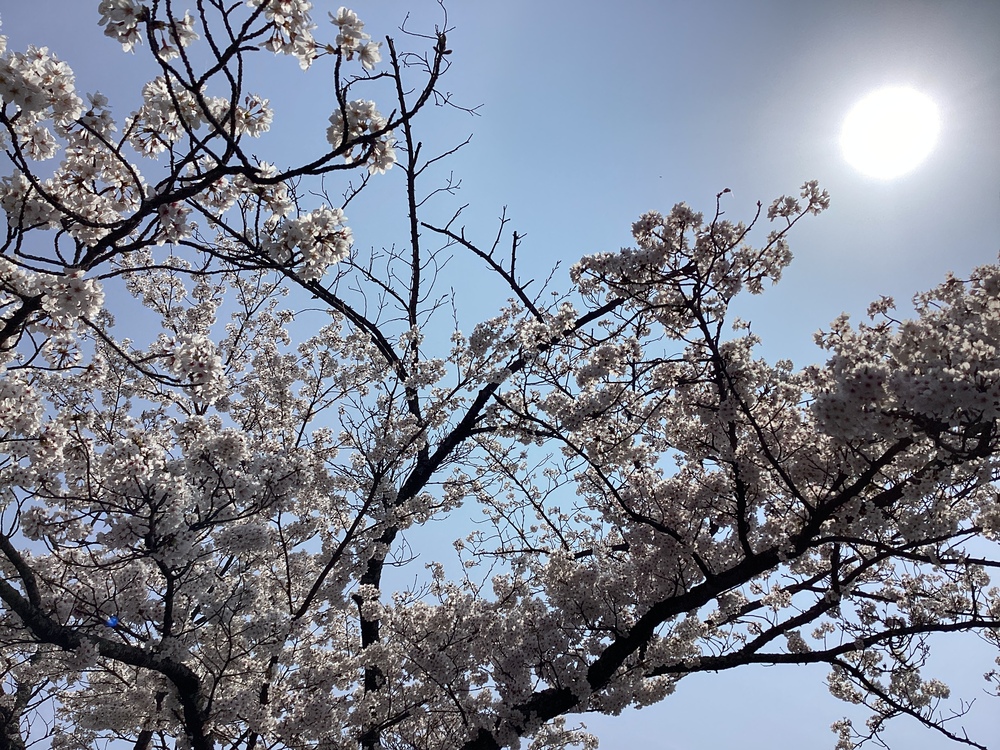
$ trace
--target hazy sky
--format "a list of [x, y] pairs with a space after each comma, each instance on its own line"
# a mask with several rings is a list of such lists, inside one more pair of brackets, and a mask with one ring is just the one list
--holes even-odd
[[[804, 364], [819, 358], [811, 335], [843, 311], [858, 317], [879, 294], [893, 295], [901, 305], [952, 271], [961, 277], [977, 264], [997, 261], [1000, 235], [1000, 2], [742, 0], [689, 2], [554, 0], [454, 1], [448, 9], [453, 68], [442, 84], [461, 105], [482, 107], [477, 118], [442, 109], [431, 113], [429, 141], [446, 146], [473, 134], [472, 142], [447, 166], [463, 181], [457, 205], [471, 203], [464, 215], [470, 235], [489, 240], [502, 206], [525, 238], [521, 258], [542, 273], [560, 260], [565, 268], [583, 254], [628, 245], [630, 225], [640, 213], [686, 201], [699, 210], [712, 211], [716, 193], [728, 186], [727, 217], [750, 219], [756, 206], [815, 178], [833, 194], [831, 210], [800, 225], [790, 239], [796, 258], [780, 285], [739, 307], [764, 340], [763, 354]], [[665, 704], [614, 719], [586, 718], [608, 750], [645, 747], [675, 750], [830, 748], [835, 743], [828, 724], [844, 715], [860, 716], [826, 694], [822, 669], [759, 668], [688, 678]], [[80, 90], [105, 92], [119, 117], [134, 108], [146, 71], [144, 55], [125, 56], [97, 28], [97, 0], [0, 0], [0, 13], [11, 50], [46, 44], [77, 71]], [[838, 143], [839, 128], [852, 103], [883, 85], [908, 85], [930, 95], [941, 109], [942, 128], [938, 147], [916, 171], [890, 182], [865, 178], [843, 162]], [[260, 156], [291, 163], [304, 144], [321, 144], [332, 103], [314, 95], [317, 70], [304, 77], [291, 60], [276, 60], [271, 76], [251, 86], [276, 103], [275, 132], [288, 137]], [[944, 673], [965, 670], [957, 694], [980, 700], [966, 726], [987, 742], [1000, 742], [1000, 707], [983, 695], [981, 675], [993, 665], [990, 653], [969, 640], [939, 660]], [[439, 21], [439, 7], [430, 0], [382, 0], [354, 6], [375, 38], [392, 33], [409, 10], [415, 31]], [[390, 244], [391, 214], [401, 205], [370, 202], [347, 211], [358, 244]], [[900, 719], [894, 748], [935, 750], [953, 747], [942, 738]], [[474, 282], [458, 291], [466, 305], [465, 331], [490, 310], [477, 311]], [[317, 21], [338, 4], [317, 3]]]

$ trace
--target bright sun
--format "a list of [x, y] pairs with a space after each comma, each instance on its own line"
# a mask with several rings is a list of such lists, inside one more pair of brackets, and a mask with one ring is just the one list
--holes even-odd
[[928, 97], [910, 88], [892, 87], [877, 90], [866, 96], [854, 106], [845, 119], [841, 134], [841, 146], [846, 160], [863, 174], [880, 179], [890, 179], [903, 175], [918, 166], [930, 153], [935, 145], [940, 128], [937, 105]]

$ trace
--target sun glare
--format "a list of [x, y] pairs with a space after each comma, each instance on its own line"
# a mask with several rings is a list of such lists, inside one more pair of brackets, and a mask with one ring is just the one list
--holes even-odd
[[940, 128], [938, 108], [930, 98], [911, 88], [891, 87], [874, 91], [857, 103], [847, 115], [841, 133], [841, 145], [845, 159], [856, 169], [868, 176], [886, 180], [901, 176], [913, 170], [928, 156], [935, 146]]

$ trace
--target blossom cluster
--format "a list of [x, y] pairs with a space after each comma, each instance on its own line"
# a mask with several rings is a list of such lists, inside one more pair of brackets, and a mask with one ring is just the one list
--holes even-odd
[[0, 382], [0, 435], [7, 437], [24, 437], [34, 434], [40, 425], [43, 407], [37, 389], [32, 385], [30, 378], [23, 373], [5, 373]]
[[[53, 119], [55, 132], [64, 139], [65, 158], [51, 177], [30, 179], [17, 168], [12, 175], [0, 178], [0, 206], [7, 215], [8, 225], [26, 230], [35, 227], [64, 228], [75, 238], [89, 246], [104, 237], [123, 213], [136, 209], [140, 204], [145, 188], [140, 172], [107, 147], [106, 140], [115, 128], [107, 109], [107, 99], [98, 93], [88, 95], [91, 108], [83, 114], [79, 98], [74, 95], [60, 99], [49, 97], [50, 107], [39, 109], [27, 116], [23, 111], [11, 129], [18, 147], [34, 159], [49, 158], [57, 152], [57, 142], [44, 123], [45, 118]], [[46, 89], [72, 91], [72, 74], [41, 49], [32, 56], [36, 67], [56, 68], [62, 72], [60, 81], [50, 81]], [[71, 121], [78, 117], [82, 128]]]
[[[70, 269], [61, 274], [38, 273], [26, 270], [4, 259], [0, 259], [0, 300], [7, 305], [14, 297], [22, 299], [38, 296], [41, 301], [41, 308], [46, 325], [61, 329], [71, 328], [77, 320], [82, 318], [93, 319], [103, 307], [104, 295], [100, 282], [92, 278], [85, 278], [85, 273], [79, 269]], [[35, 325], [42, 324], [40, 319]]]
[[[49, 118], [54, 120], [57, 126], [65, 126], [82, 113], [82, 101], [75, 91], [75, 78], [69, 66], [50, 53], [48, 48], [29, 46], [24, 53], [9, 53], [0, 58], [0, 101], [14, 103], [23, 114], [15, 125], [16, 129], [25, 134], [35, 129], [42, 119]], [[49, 158], [45, 155], [36, 158]]]
[[353, 60], [355, 53], [366, 70], [372, 70], [381, 60], [381, 56], [378, 43], [370, 42], [370, 35], [364, 32], [364, 24], [354, 11], [341, 6], [336, 14], [330, 13], [331, 22], [338, 27], [338, 34], [336, 40], [336, 44], [341, 53], [345, 55], [346, 59]]
[[353, 239], [352, 231], [346, 224], [346, 218], [340, 209], [323, 206], [315, 210], [295, 218], [282, 221], [275, 230], [274, 235], [265, 241], [264, 249], [273, 260], [281, 264], [295, 263], [299, 274], [306, 282], [321, 278], [329, 266], [339, 262], [348, 256]]
[[84, 278], [84, 271], [74, 270], [60, 276], [38, 275], [36, 283], [36, 293], [41, 294], [43, 298], [42, 305], [47, 314], [58, 323], [66, 323], [81, 318], [92, 318], [103, 307], [104, 296], [100, 283], [93, 279]]
[[102, 15], [99, 24], [105, 27], [104, 31], [105, 35], [119, 42], [125, 51], [131, 51], [142, 39], [138, 25], [145, 19], [149, 10], [137, 0], [101, 0], [97, 11]]
[[216, 132], [229, 132], [230, 108], [234, 106], [232, 136], [237, 137], [246, 134], [256, 138], [269, 130], [273, 115], [268, 100], [253, 94], [247, 96], [243, 105], [232, 103], [224, 97], [200, 96], [160, 75], [143, 87], [143, 106], [131, 116], [127, 124], [131, 145], [140, 153], [148, 157], [156, 157], [188, 134], [210, 124]]
[[309, 68], [316, 54], [316, 44], [312, 33], [316, 26], [312, 22], [310, 12], [313, 4], [307, 0], [247, 0], [247, 5], [253, 8], [264, 8], [264, 15], [271, 27], [271, 33], [266, 45], [274, 52], [294, 56], [299, 62], [300, 67], [304, 70]]
[[[916, 427], [929, 432], [945, 451], [967, 450], [981, 438], [978, 426], [1000, 419], [1000, 365], [996, 364], [1000, 346], [1000, 329], [992, 322], [1000, 311], [1000, 266], [976, 268], [967, 285], [954, 278], [914, 300], [920, 316], [895, 328], [884, 321], [852, 328], [846, 316], [836, 320], [828, 332], [817, 335], [818, 342], [831, 353], [829, 378], [820, 382], [814, 411], [826, 429], [836, 434], [891, 439]], [[887, 317], [890, 301], [872, 310], [874, 316]]]
[[[384, 173], [396, 162], [395, 139], [391, 130], [386, 130], [387, 122], [376, 108], [374, 101], [358, 99], [348, 103], [345, 109], [338, 109], [329, 118], [330, 125], [327, 130], [327, 141], [336, 149], [348, 146], [344, 154], [345, 161], [351, 164], [362, 156], [366, 157], [369, 173]], [[345, 131], [345, 114], [347, 126]]]
[[196, 334], [181, 334], [162, 343], [160, 354], [170, 371], [186, 385], [192, 386], [193, 392], [201, 398], [210, 402], [226, 394], [226, 386], [222, 379], [222, 361], [215, 344], [204, 335]]
[[210, 187], [210, 191], [205, 201], [207, 206], [221, 213], [242, 199], [260, 200], [261, 208], [269, 211], [265, 226], [273, 226], [282, 218], [288, 216], [295, 208], [289, 186], [283, 182], [274, 182], [273, 179], [278, 171], [272, 163], [262, 162], [257, 166], [256, 175], [239, 174], [231, 182], [223, 179]]
[[159, 224], [159, 230], [157, 234], [157, 244], [180, 242], [179, 241], [191, 235], [193, 225], [186, 220], [191, 212], [190, 207], [178, 202], [161, 205], [158, 212]]
[[774, 204], [785, 207], [780, 215], [787, 219], [788, 227], [768, 234], [766, 243], [758, 249], [745, 241], [749, 230], [744, 224], [721, 219], [719, 214], [711, 222], [685, 204], [678, 204], [666, 215], [654, 211], [645, 214], [631, 227], [637, 247], [587, 256], [571, 268], [571, 278], [582, 293], [591, 299], [621, 297], [629, 307], [641, 309], [649, 323], [657, 323], [673, 336], [679, 336], [694, 323], [689, 299], [696, 298], [702, 311], [710, 317], [720, 319], [724, 317], [730, 301], [742, 290], [760, 294], [766, 281], [776, 283], [792, 258], [784, 234], [803, 215], [819, 213], [829, 206], [829, 195], [814, 182], [806, 182], [801, 189], [804, 205], [792, 199], [780, 199]]

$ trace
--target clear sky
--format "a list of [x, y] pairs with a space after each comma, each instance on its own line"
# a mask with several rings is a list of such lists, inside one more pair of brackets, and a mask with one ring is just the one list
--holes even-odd
[[[763, 354], [804, 364], [819, 358], [811, 335], [843, 311], [857, 318], [881, 294], [893, 295], [902, 307], [914, 293], [938, 283], [949, 270], [962, 277], [975, 265], [996, 261], [1000, 243], [1000, 3], [996, 0], [892, 1], [720, 0], [689, 2], [558, 0], [453, 1], [448, 8], [453, 69], [442, 84], [461, 105], [482, 105], [479, 118], [444, 109], [431, 113], [434, 140], [444, 147], [472, 134], [474, 139], [447, 165], [463, 183], [459, 203], [471, 203], [464, 216], [469, 233], [487, 242], [503, 205], [518, 232], [527, 234], [521, 254], [542, 273], [560, 260], [565, 268], [583, 254], [629, 245], [631, 224], [644, 210], [667, 210], [679, 200], [711, 212], [717, 192], [729, 187], [727, 216], [750, 219], [756, 203], [795, 191], [804, 180], [815, 179], [832, 194], [831, 210], [800, 225], [790, 239], [796, 259], [779, 285], [738, 310], [764, 339]], [[843, 715], [859, 716], [825, 693], [822, 670], [758, 669], [688, 678], [668, 702], [618, 719], [587, 719], [609, 750], [644, 747], [680, 750], [818, 748], [835, 744], [827, 726]], [[105, 92], [119, 117], [134, 108], [147, 73], [144, 55], [126, 56], [97, 28], [97, 0], [0, 0], [0, 13], [11, 50], [46, 44], [77, 71], [79, 90]], [[884, 85], [908, 85], [929, 95], [941, 109], [939, 145], [915, 172], [888, 182], [865, 177], [844, 162], [838, 142], [840, 126], [854, 101]], [[314, 93], [317, 70], [304, 77], [291, 60], [277, 60], [257, 89], [276, 104], [275, 140], [261, 156], [280, 163], [291, 162], [304, 144], [321, 144], [331, 105]], [[987, 742], [1000, 743], [1000, 710], [982, 692], [981, 674], [992, 666], [991, 654], [968, 639], [939, 660], [943, 672], [965, 671], [957, 693], [980, 700], [967, 726]], [[375, 39], [394, 30], [409, 10], [414, 30], [440, 20], [433, 0], [380, 0], [354, 6]], [[391, 213], [401, 205], [370, 202], [348, 210], [356, 240], [365, 246], [393, 243]], [[952, 745], [901, 719], [894, 748], [937, 750]], [[458, 291], [467, 330], [490, 310], [477, 311], [474, 284]], [[317, 3], [317, 21], [338, 4]]]

